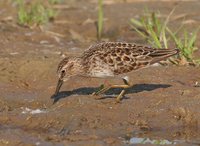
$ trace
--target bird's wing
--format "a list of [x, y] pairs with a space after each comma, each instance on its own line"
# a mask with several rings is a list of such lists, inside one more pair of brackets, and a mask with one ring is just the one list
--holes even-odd
[[117, 74], [119, 74], [123, 72], [128, 72], [132, 70], [134, 70], [145, 67], [154, 63], [158, 62], [178, 53], [179, 51], [176, 49], [159, 49], [141, 45], [134, 44], [134, 43], [114, 42], [102, 42], [104, 43], [100, 43], [90, 46], [83, 54], [85, 58], [93, 57], [92, 58], [98, 57], [99, 58], [112, 67], [116, 73]]

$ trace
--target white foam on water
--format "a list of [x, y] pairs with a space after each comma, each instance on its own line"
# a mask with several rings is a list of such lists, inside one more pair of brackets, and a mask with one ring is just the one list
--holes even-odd
[[25, 107], [26, 108], [22, 107], [21, 110], [22, 108], [22, 114], [29, 114], [27, 113], [32, 114], [36, 114], [45, 113], [48, 111], [41, 109], [43, 110], [39, 109], [32, 109]]

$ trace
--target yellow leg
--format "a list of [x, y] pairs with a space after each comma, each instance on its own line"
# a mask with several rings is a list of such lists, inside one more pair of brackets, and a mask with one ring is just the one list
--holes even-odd
[[118, 104], [125, 93], [125, 90], [123, 89], [120, 94], [116, 97], [116, 101]]
[[111, 86], [107, 86], [109, 87], [104, 87], [98, 91], [91, 94], [93, 95], [97, 95], [102, 94], [111, 88]]
[[102, 94], [108, 90], [112, 88], [124, 88], [116, 98], [116, 101], [118, 104], [125, 93], [125, 88], [129, 88], [130, 86], [130, 85], [127, 80], [123, 79], [123, 82], [126, 84], [122, 85], [111, 85], [107, 87], [105, 87], [98, 91], [93, 93], [92, 95], [97, 95]]

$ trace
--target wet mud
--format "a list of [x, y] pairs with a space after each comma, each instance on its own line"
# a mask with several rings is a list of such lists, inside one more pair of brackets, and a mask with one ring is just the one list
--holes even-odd
[[[30, 146], [34, 145], [61, 146], [65, 145], [76, 146], [90, 145], [97, 146], [103, 146], [107, 145], [112, 146], [141, 145], [139, 144], [150, 145], [162, 144], [171, 145], [200, 145], [200, 140], [199, 122], [200, 120], [200, 71], [199, 67], [187, 66], [178, 66], [170, 64], [166, 66], [154, 66], [134, 72], [129, 73], [128, 75], [133, 86], [127, 89], [126, 94], [121, 103], [116, 104], [115, 99], [116, 95], [120, 93], [121, 89], [111, 89], [98, 99], [90, 95], [101, 87], [102, 84], [119, 84], [123, 83], [119, 78], [110, 79], [106, 79], [75, 77], [71, 79], [62, 86], [60, 92], [57, 96], [53, 96], [57, 81], [57, 77], [56, 73], [57, 65], [62, 58], [69, 55], [78, 55], [84, 51], [89, 45], [96, 42], [96, 29], [94, 23], [96, 21], [97, 5], [95, 1], [71, 1], [64, 2], [65, 8], [59, 10], [59, 14], [54, 21], [40, 28], [32, 29], [20, 26], [16, 24], [16, 7], [11, 5], [9, 1], [1, 1], [0, 4], [1, 9], [0, 14], [0, 124], [0, 145], [21, 145]], [[135, 42], [145, 44], [130, 27], [128, 23], [129, 18], [138, 16], [142, 12], [144, 7], [147, 6], [152, 9], [159, 10], [167, 16], [173, 7], [177, 6], [172, 23], [176, 28], [178, 22], [182, 21], [178, 16], [185, 13], [185, 17], [192, 20], [189, 29], [196, 27], [200, 24], [199, 10], [200, 4], [198, 1], [186, 2], [168, 2], [164, 1], [160, 2], [139, 2], [132, 0], [122, 1], [108, 1], [104, 3], [105, 13], [105, 19], [104, 40]], [[194, 55], [198, 56], [200, 52], [197, 51]], [[200, 42], [198, 39], [197, 45], [199, 48]], [[119, 9], [124, 9], [120, 13]]]

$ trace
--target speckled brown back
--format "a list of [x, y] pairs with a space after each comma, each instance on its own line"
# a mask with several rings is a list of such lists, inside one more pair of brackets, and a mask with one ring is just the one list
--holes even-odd
[[94, 63], [100, 60], [104, 63], [107, 64], [114, 73], [116, 75], [129, 72], [133, 70], [134, 70], [145, 67], [154, 63], [158, 62], [171, 56], [178, 53], [178, 50], [174, 49], [158, 49], [140, 45], [132, 44], [134, 43], [113, 42], [104, 42], [106, 43], [101, 43], [94, 45], [93, 45], [83, 53], [82, 57], [86, 65], [87, 64], [96, 64]]

